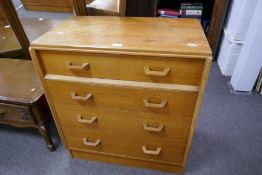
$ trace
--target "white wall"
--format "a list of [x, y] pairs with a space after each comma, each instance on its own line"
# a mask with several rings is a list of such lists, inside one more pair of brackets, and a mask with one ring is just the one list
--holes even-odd
[[249, 27], [248, 32], [244, 41], [244, 44], [239, 57], [230, 82], [232, 86], [235, 91], [252, 91], [252, 89], [254, 85], [259, 72], [262, 65], [262, 19], [261, 15], [262, 11], [262, 0], [258, 0], [252, 19]]

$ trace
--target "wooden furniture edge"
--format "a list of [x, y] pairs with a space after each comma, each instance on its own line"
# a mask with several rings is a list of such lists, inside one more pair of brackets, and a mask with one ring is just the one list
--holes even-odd
[[165, 161], [154, 159], [145, 158], [139, 157], [130, 156], [126, 155], [122, 155], [113, 153], [102, 152], [90, 150], [74, 148], [72, 147], [68, 147], [69, 150], [73, 151], [77, 151], [86, 153], [102, 155], [107, 156], [119, 158], [123, 158], [135, 160], [144, 161], [155, 163], [165, 164], [178, 166], [182, 166], [182, 161], [181, 163], [175, 162]]
[[183, 160], [183, 165], [182, 165], [184, 168], [187, 161], [188, 155], [191, 145], [193, 137], [194, 131], [195, 131], [195, 127], [199, 114], [201, 107], [202, 102], [204, 94], [207, 81], [209, 75], [209, 71], [211, 67], [212, 61], [212, 57], [209, 57], [211, 58], [205, 60], [205, 62], [203, 70], [202, 75], [199, 92], [198, 95], [196, 104], [194, 112], [193, 117], [191, 124], [188, 138], [185, 152]]
[[126, 0], [120, 0], [119, 9], [119, 16], [124, 17], [126, 16]]
[[169, 91], [174, 91], [193, 92], [198, 92], [199, 88], [196, 86], [183, 85], [171, 84], [162, 83], [144, 82], [130, 81], [124, 80], [120, 80], [104, 79], [96, 78], [76, 77], [72, 76], [56, 75], [46, 74], [44, 77], [45, 80], [52, 80], [59, 81], [72, 82], [86, 84], [91, 84], [103, 86], [118, 87], [130, 88], [129, 87], [136, 89], [157, 89]]
[[6, 101], [13, 102], [11, 101], [16, 101], [22, 104], [27, 104], [27, 103], [31, 104], [37, 101], [44, 93], [42, 88], [39, 88], [30, 99], [26, 99], [11, 97], [0, 96], [1, 99]]
[[23, 5], [26, 10], [31, 11], [37, 11], [50, 12], [71, 13], [73, 11], [72, 7], [60, 6], [56, 5], [58, 6], [54, 6], [46, 5], [45, 6], [33, 4], [25, 4]]
[[1, 121], [0, 122], [2, 124], [4, 124], [9, 125], [14, 127], [23, 128], [29, 128], [27, 127], [34, 128], [38, 128], [35, 124], [25, 123], [10, 121], [3, 121], [5, 122]]
[[133, 51], [111, 50], [96, 49], [89, 48], [87, 49], [79, 49], [81, 48], [75, 49], [56, 47], [51, 47], [53, 48], [48, 47], [36, 46], [32, 45], [30, 48], [35, 50], [50, 51], [60, 51], [64, 52], [68, 51], [86, 53], [92, 53], [111, 54], [127, 55], [142, 56], [146, 56], [165, 57], [169, 57], [190, 58], [188, 59], [193, 58], [204, 59], [204, 60], [208, 59], [212, 60], [212, 56], [207, 54], [199, 55], [192, 54], [168, 53], [155, 52], [137, 51]]
[[185, 173], [184, 172], [184, 167], [177, 165], [160, 164], [152, 162], [138, 160], [134, 160], [125, 158], [117, 157], [106, 156], [97, 154], [89, 153], [84, 153], [80, 151], [70, 150], [70, 154], [72, 158], [76, 158], [83, 159], [88, 160], [86, 159], [97, 161], [104, 162], [108, 163], [109, 162], [122, 165], [127, 165], [136, 167], [147, 168], [163, 171], [173, 172], [181, 174]]
[[[39, 58], [37, 51], [32, 48], [29, 48], [30, 56], [31, 54], [33, 64], [35, 69], [38, 74], [38, 78], [39, 77], [45, 91], [46, 92], [48, 92], [47, 86], [44, 79], [43, 74], [42, 64], [41, 66], [38, 60], [38, 56]], [[45, 93], [46, 98], [52, 114], [53, 116], [54, 121], [57, 127], [58, 132], [62, 141], [63, 145], [67, 148], [67, 144], [68, 145], [65, 139], [60, 122], [58, 118], [54, 107], [50, 96], [49, 93]]]

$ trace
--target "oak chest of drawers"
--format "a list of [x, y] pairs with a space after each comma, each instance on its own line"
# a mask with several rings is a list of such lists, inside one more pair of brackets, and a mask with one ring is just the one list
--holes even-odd
[[47, 98], [63, 143], [73, 158], [81, 158], [144, 167], [173, 172], [183, 172], [193, 135], [212, 58], [210, 49], [198, 20], [190, 19], [136, 18], [102, 17], [73, 17], [31, 43], [30, 52], [46, 92]]

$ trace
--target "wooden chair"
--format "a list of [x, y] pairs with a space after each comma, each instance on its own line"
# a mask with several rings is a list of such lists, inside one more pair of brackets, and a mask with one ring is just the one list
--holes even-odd
[[87, 10], [88, 16], [125, 16], [126, 2], [126, 0], [86, 0], [87, 8]]

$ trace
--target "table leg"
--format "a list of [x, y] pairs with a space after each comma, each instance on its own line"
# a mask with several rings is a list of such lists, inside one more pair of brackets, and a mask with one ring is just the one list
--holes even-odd
[[38, 126], [39, 131], [42, 136], [44, 139], [46, 141], [48, 150], [51, 152], [55, 150], [55, 147], [53, 143], [51, 138], [49, 126], [46, 124], [42, 123], [41, 122]]

